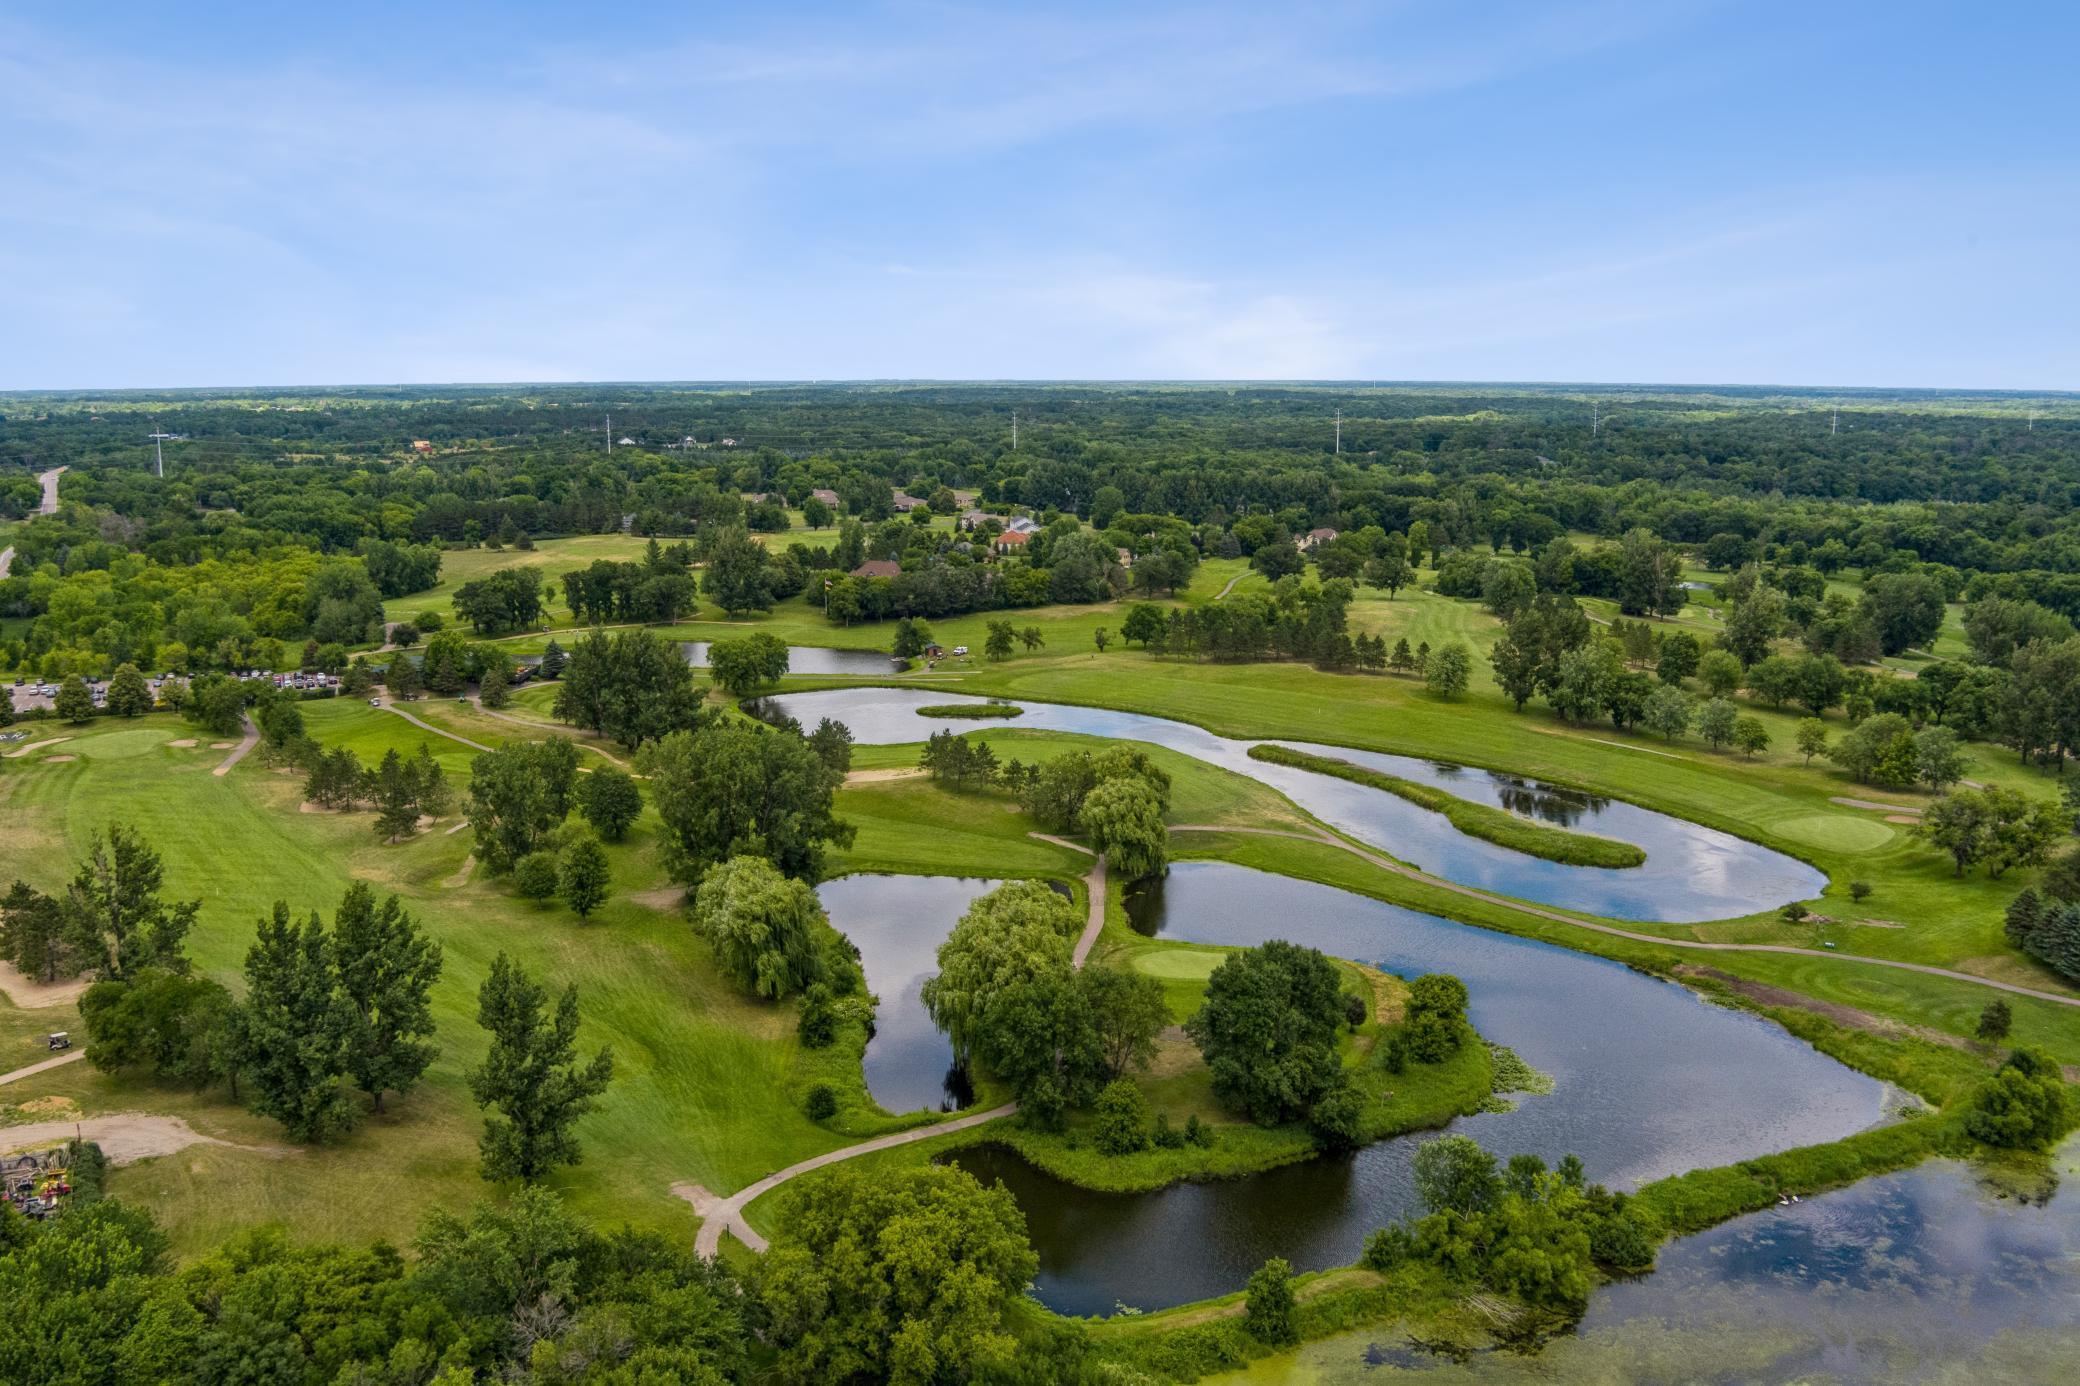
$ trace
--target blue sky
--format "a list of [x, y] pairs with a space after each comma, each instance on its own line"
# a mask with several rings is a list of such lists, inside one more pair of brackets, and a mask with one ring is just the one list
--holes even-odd
[[2080, 16], [2074, 6], [1885, 3], [1616, 3], [1014, 7], [1005, 5], [78, 5], [16, 1], [0, 9], [0, 388], [484, 380], [859, 378], [1275, 378], [1650, 381], [2034, 388], [2080, 388], [2080, 102], [2069, 72]]

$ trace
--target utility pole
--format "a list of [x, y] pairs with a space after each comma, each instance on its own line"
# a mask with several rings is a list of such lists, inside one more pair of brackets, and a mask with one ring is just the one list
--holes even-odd
[[1592, 441], [1600, 434], [1600, 402], [1592, 396]]
[[1340, 456], [1341, 450], [1341, 412], [1338, 408], [1335, 418], [1335, 453]]
[[176, 436], [162, 431], [154, 420], [154, 431], [147, 437], [155, 443], [155, 475], [162, 480], [164, 475], [163, 460], [163, 441]]
[[1017, 412], [1014, 408], [1011, 413], [1011, 446], [1013, 451], [1017, 451], [1018, 441], [1018, 421]]
[[611, 413], [607, 412], [605, 421], [606, 451], [610, 457], [613, 449], [613, 436], [611, 422]]

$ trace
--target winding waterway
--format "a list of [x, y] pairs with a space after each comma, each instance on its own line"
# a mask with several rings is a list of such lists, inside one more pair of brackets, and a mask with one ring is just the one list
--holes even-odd
[[[1516, 1111], [1464, 1117], [1452, 1125], [1498, 1154], [1580, 1155], [1593, 1179], [1626, 1190], [1663, 1176], [1840, 1138], [1884, 1119], [1889, 1091], [1757, 1017], [1707, 1004], [1686, 989], [1587, 954], [1455, 923], [1329, 887], [1217, 862], [1175, 864], [1160, 889], [1132, 902], [1136, 925], [1166, 938], [1242, 947], [1279, 937], [1409, 976], [1447, 970], [1468, 983], [1474, 1025], [1555, 1080], [1550, 1095], [1518, 1097]], [[1144, 1195], [1098, 1194], [1060, 1183], [1001, 1150], [966, 1152], [959, 1162], [981, 1178], [1002, 1178], [1023, 1206], [1042, 1265], [1036, 1288], [1042, 1301], [1065, 1313], [1107, 1313], [1118, 1303], [1153, 1309], [1229, 1292], [1270, 1255], [1310, 1270], [1351, 1263], [1371, 1230], [1417, 1208], [1409, 1167], [1422, 1136], [1374, 1143], [1347, 1159], [1310, 1161], [1245, 1179], [1179, 1185]]]
[[926, 1012], [919, 993], [923, 982], [937, 971], [936, 951], [974, 899], [1002, 883], [991, 879], [923, 876], [852, 875], [823, 883], [816, 891], [833, 925], [858, 947], [869, 990], [878, 997], [874, 1028], [864, 1055], [865, 1081], [874, 1100], [891, 1113], [921, 1109], [952, 1111], [969, 1105], [973, 1094], [954, 1062], [952, 1045]]
[[[1571, 866], [1536, 858], [1465, 835], [1440, 815], [1387, 792], [1312, 772], [1249, 759], [1248, 748], [1258, 742], [1221, 737], [1189, 724], [1135, 713], [1020, 700], [1019, 727], [1150, 742], [1231, 770], [1275, 788], [1323, 821], [1442, 878], [1537, 902], [1622, 919], [1689, 923], [1738, 916], [1817, 896], [1826, 885], [1824, 874], [1795, 859], [1723, 832], [1635, 806], [1504, 774], [1400, 756], [1301, 742], [1278, 742], [1445, 788], [1449, 792], [1637, 844], [1648, 854], [1644, 865], [1620, 869]], [[780, 696], [771, 701], [809, 727], [825, 716], [845, 722], [862, 745], [921, 741], [937, 730], [973, 731], [973, 722], [921, 717], [918, 707], [972, 700], [934, 691], [866, 687]]]
[[[1490, 1351], [1452, 1360], [1384, 1331], [1329, 1338], [1236, 1378], [1258, 1383], [1376, 1381], [1416, 1372], [1440, 1382], [1785, 1380], [2034, 1382], [2059, 1379], [2080, 1352], [2080, 1197], [2070, 1192], [2039, 1205], [1994, 1194], [1965, 1165], [1940, 1161], [1747, 1217], [1667, 1246], [1655, 1274], [1601, 1290], [1579, 1332], [1528, 1358]], [[1584, 954], [1454, 923], [1323, 886], [1216, 862], [1190, 862], [1127, 902], [1135, 928], [1180, 940], [1241, 946], [1280, 936], [1407, 975], [1449, 969], [1469, 982], [1473, 1023], [1554, 1079], [1554, 1092], [1453, 1123], [1495, 1152], [1582, 1155], [1593, 1178], [1617, 1187], [1848, 1134], [1883, 1119], [1893, 1093], [1754, 1017], [1709, 1006], [1681, 988]], [[1246, 758], [1248, 745], [1161, 718], [1027, 702], [1019, 725], [1154, 742], [1269, 783], [1324, 820], [1454, 881], [1612, 916], [1686, 921], [1742, 913], [1818, 893], [1820, 875], [1787, 857], [1660, 814], [1505, 775], [1335, 747], [1308, 747], [1549, 821], [1639, 843], [1650, 860], [1633, 872], [1557, 866], [1480, 843], [1391, 795]], [[1038, 1296], [1067, 1314], [1158, 1307], [1231, 1291], [1269, 1254], [1312, 1268], [1351, 1262], [1369, 1230], [1415, 1207], [1409, 1167], [1421, 1135], [1241, 1180], [1179, 1186], [1145, 1195], [1100, 1196], [1059, 1183], [999, 1149], [965, 1151], [960, 1163], [985, 1178], [1002, 1178], [1023, 1206], [1041, 1262]], [[824, 887], [835, 919], [904, 984], [874, 983], [894, 1048], [876, 1098], [896, 1107], [911, 1090], [929, 1104], [939, 1055], [915, 1029], [930, 1025], [915, 997], [931, 950], [981, 881], [854, 877]], [[913, 710], [946, 694], [861, 689], [780, 699], [796, 718], [838, 717], [868, 744], [915, 741], [944, 726]], [[2078, 1143], [2061, 1157], [2072, 1174]]]

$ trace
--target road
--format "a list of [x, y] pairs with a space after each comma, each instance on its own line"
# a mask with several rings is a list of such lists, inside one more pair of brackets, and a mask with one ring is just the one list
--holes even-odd
[[[39, 514], [47, 516], [56, 514], [58, 507], [58, 479], [68, 468], [62, 466], [40, 474], [38, 479], [43, 489], [43, 496], [39, 506]], [[12, 562], [16, 551], [12, 545], [0, 550], [0, 581], [10, 576]]]
[[[867, 1154], [964, 1130], [1017, 1113], [1017, 1103], [1009, 1103], [981, 1112], [967, 1114], [953, 1120], [897, 1132], [819, 1155], [782, 1169], [726, 1197], [716, 1197], [690, 1184], [673, 1185], [673, 1192], [693, 1203], [703, 1219], [696, 1241], [697, 1253], [711, 1258], [718, 1253], [725, 1229], [752, 1250], [764, 1252], [768, 1241], [748, 1225], [742, 1213], [752, 1201], [801, 1175]], [[1081, 968], [1102, 930], [1106, 903], [1106, 869], [1101, 856], [1084, 879], [1088, 900], [1087, 922], [1073, 949], [1073, 964]], [[1083, 853], [1089, 849], [1048, 834], [1032, 833], [1034, 837]]]

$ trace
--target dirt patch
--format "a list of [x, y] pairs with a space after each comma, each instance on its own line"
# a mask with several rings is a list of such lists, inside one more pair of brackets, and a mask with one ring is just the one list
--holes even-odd
[[469, 882], [477, 866], [477, 858], [471, 854], [456, 873], [442, 882], [443, 886], [449, 888], [460, 888]]
[[62, 754], [46, 757], [43, 763], [48, 764], [67, 763], [77, 761], [77, 756], [69, 754]]
[[1884, 821], [1888, 823], [1900, 825], [1917, 825], [1921, 821], [1918, 815], [1912, 814], [1885, 814]]
[[683, 904], [687, 894], [683, 887], [675, 885], [632, 894], [629, 898], [632, 902], [649, 909], [665, 912], [677, 911]]
[[1759, 1005], [1800, 1010], [1819, 1015], [1841, 1026], [1889, 1038], [1917, 1038], [1963, 1051], [1972, 1051], [1975, 1046], [1964, 1038], [1924, 1027], [1912, 1026], [1837, 1003], [1822, 1001], [1785, 989], [1736, 977], [1709, 966], [1682, 963], [1673, 969], [1676, 976], [1712, 979], [1733, 994]]
[[29, 979], [11, 963], [0, 961], [0, 988], [15, 1006], [26, 1009], [44, 1008], [73, 1004], [91, 984], [90, 980], [82, 978], [45, 984]]
[[199, 1143], [278, 1156], [293, 1153], [281, 1147], [241, 1145], [201, 1134], [179, 1118], [141, 1113], [123, 1113], [71, 1121], [49, 1121], [0, 1129], [0, 1150], [14, 1150], [49, 1145], [72, 1138], [76, 1132], [81, 1138], [96, 1142], [114, 1165], [175, 1153]]
[[1863, 919], [1843, 921], [1848, 923], [1866, 927], [1874, 927], [1886, 929], [1902, 929], [1906, 927], [1902, 924], [1894, 921], [1875, 919]]
[[1196, 1045], [1181, 1027], [1173, 1025], [1168, 1027], [1159, 1034], [1155, 1053], [1146, 1075], [1151, 1078], [1175, 1077], [1203, 1064], [1203, 1060]]
[[1918, 816], [1923, 811], [1916, 805], [1906, 805], [1846, 796], [1832, 796], [1829, 801], [1840, 806], [1870, 810], [1878, 812]]
[[210, 748], [214, 750], [226, 750], [233, 749], [238, 743], [230, 741], [212, 742]]
[[300, 802], [298, 812], [306, 814], [326, 814], [338, 812], [336, 809], [318, 804], [312, 801], [307, 800]]
[[13, 759], [22, 758], [39, 749], [71, 740], [71, 736], [62, 736], [31, 743], [8, 752], [4, 753], [5, 758]]
[[22, 1116], [43, 1119], [52, 1119], [78, 1112], [78, 1105], [72, 1098], [56, 1094], [29, 1100], [16, 1105], [13, 1110]]
[[198, 744], [198, 738], [183, 738], [167, 741], [167, 746], [175, 748], [188, 749], [195, 748]]
[[446, 829], [443, 835], [452, 835], [463, 830], [469, 826], [469, 821], [465, 819]]
[[704, 1218], [710, 1216], [724, 1201], [722, 1197], [714, 1194], [698, 1184], [689, 1182], [678, 1182], [670, 1186], [671, 1193], [691, 1204], [697, 1214]]
[[848, 786], [853, 785], [896, 781], [921, 777], [926, 773], [922, 768], [890, 768], [853, 771], [847, 774], [845, 782]]

